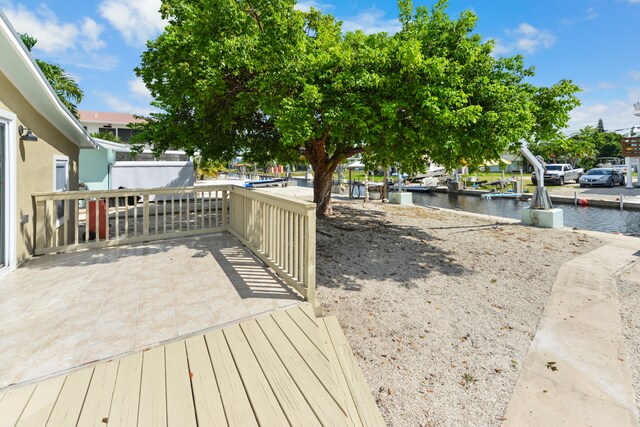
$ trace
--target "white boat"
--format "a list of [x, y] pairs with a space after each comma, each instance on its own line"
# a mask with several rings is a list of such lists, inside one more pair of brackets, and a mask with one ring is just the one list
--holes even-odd
[[[418, 175], [409, 179], [401, 186], [404, 191], [419, 192], [429, 192], [433, 190], [437, 187], [438, 183], [438, 178], [425, 175]], [[397, 183], [389, 186], [389, 191], [397, 191]]]

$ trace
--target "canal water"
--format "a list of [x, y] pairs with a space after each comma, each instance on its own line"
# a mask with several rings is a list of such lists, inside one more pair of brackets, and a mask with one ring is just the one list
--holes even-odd
[[[628, 210], [622, 211], [618, 209], [594, 207], [585, 207], [568, 204], [554, 204], [554, 207], [563, 208], [564, 223], [565, 227], [572, 227], [589, 230], [616, 233], [640, 237], [640, 210]], [[506, 217], [520, 220], [520, 211], [523, 207], [528, 206], [529, 202], [510, 199], [497, 199], [487, 200], [477, 196], [461, 195], [453, 193], [421, 193], [413, 192], [413, 201], [414, 205], [428, 206], [460, 210], [498, 217]]]

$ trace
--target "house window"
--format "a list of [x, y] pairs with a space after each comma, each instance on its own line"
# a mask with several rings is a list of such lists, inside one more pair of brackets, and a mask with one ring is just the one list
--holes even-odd
[[128, 142], [131, 140], [132, 134], [132, 130], [127, 128], [118, 128], [118, 136], [122, 142]]
[[[54, 184], [54, 191], [68, 191], [69, 187], [69, 159], [65, 157], [56, 157], [54, 160], [55, 167]], [[56, 201], [56, 226], [60, 226], [63, 222], [65, 213], [64, 210], [64, 201]]]

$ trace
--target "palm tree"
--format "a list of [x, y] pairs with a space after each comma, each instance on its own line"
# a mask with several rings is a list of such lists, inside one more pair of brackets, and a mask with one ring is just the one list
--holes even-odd
[[[76, 105], [81, 102], [84, 95], [82, 90], [70, 74], [66, 72], [63, 68], [56, 64], [52, 64], [39, 59], [34, 59], [61, 101], [69, 110], [75, 116], [79, 118]], [[38, 40], [27, 34], [20, 34], [22, 41], [30, 52]]]

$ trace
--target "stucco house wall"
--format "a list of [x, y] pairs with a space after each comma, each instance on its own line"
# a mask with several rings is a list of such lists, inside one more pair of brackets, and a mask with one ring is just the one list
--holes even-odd
[[[47, 120], [34, 109], [28, 101], [9, 81], [4, 74], [0, 73], [0, 108], [14, 113], [17, 117], [16, 126], [22, 125], [32, 130], [34, 134], [38, 137], [38, 141], [21, 141], [17, 131], [15, 140], [8, 142], [16, 145], [16, 186], [17, 191], [16, 204], [18, 214], [16, 220], [17, 239], [16, 246], [17, 262], [27, 259], [33, 251], [35, 226], [34, 219], [34, 206], [31, 194], [38, 192], [49, 192], [55, 190], [55, 159], [67, 157], [69, 161], [69, 190], [78, 190], [78, 169], [79, 147], [61, 133]], [[24, 215], [28, 215], [28, 221], [22, 223], [21, 219]]]
[[[0, 173], [4, 183], [0, 189], [0, 203], [4, 204], [0, 217], [0, 276], [11, 270], [34, 253], [36, 223], [33, 193], [73, 190], [78, 188], [78, 165], [80, 148], [95, 148], [96, 144], [78, 121], [61, 102], [5, 15], [0, 11], [0, 127], [2, 144], [0, 148]], [[63, 212], [67, 215], [68, 233], [73, 229], [74, 212]], [[19, 133], [27, 134], [27, 130], [36, 136], [35, 140], [25, 140]], [[61, 224], [57, 229], [58, 235], [66, 230]], [[56, 163], [60, 164], [61, 168], [56, 168]]]

